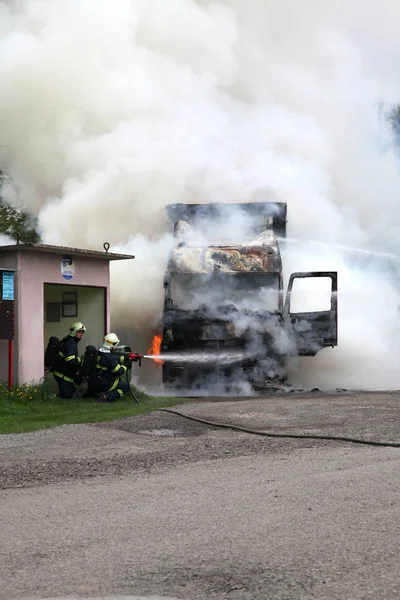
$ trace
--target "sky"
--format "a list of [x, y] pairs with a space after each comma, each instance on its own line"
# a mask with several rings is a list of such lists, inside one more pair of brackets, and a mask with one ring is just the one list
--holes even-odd
[[114, 250], [133, 253], [137, 259], [112, 266], [112, 324], [144, 352], [161, 319], [163, 293], [162, 279], [171, 243], [164, 209], [167, 203], [279, 201], [288, 203], [288, 242], [284, 250], [285, 277], [297, 270], [336, 270], [339, 282], [339, 346], [294, 364], [291, 376], [296, 384], [329, 389], [337, 387], [388, 388], [399, 386], [399, 288], [396, 273], [400, 245], [399, 163], [384, 115], [400, 98], [399, 77], [400, 39], [398, 35], [400, 4], [392, 0], [341, 1], [251, 0], [152, 0], [0, 0], [0, 167], [13, 181], [4, 187], [5, 200], [16, 206], [24, 206], [39, 217], [40, 234], [44, 243], [100, 249], [106, 240]]

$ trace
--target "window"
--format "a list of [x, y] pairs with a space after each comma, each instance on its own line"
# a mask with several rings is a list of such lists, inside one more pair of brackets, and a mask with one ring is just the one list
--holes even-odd
[[78, 305], [77, 292], [73, 292], [69, 291], [70, 292], [63, 292], [62, 297], [62, 318], [72, 318], [78, 316]]
[[61, 318], [60, 317], [60, 310], [61, 304], [58, 302], [47, 302], [46, 305], [46, 321], [47, 323], [56, 322], [60, 322]]
[[309, 277], [307, 278], [296, 278], [293, 283], [290, 301], [290, 312], [293, 314], [311, 312], [323, 312], [331, 310], [332, 280], [330, 277]]

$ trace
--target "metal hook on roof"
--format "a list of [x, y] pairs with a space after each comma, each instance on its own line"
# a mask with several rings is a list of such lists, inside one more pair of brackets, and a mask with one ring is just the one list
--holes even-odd
[[106, 253], [107, 253], [110, 247], [110, 244], [107, 242], [106, 241], [103, 245], [103, 247]]

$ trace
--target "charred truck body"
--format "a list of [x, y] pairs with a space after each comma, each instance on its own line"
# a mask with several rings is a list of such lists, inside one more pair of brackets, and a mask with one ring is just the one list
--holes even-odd
[[[296, 355], [313, 356], [325, 347], [337, 345], [337, 272], [315, 272], [295, 273], [290, 276], [285, 300], [281, 255], [278, 241], [286, 235], [286, 203], [255, 203], [241, 204], [176, 204], [166, 206], [177, 243], [170, 256], [164, 282], [165, 294], [161, 351], [165, 360], [163, 366], [163, 381], [166, 386], [177, 388], [190, 388], [204, 386], [205, 378], [208, 383], [225, 381], [228, 387], [244, 380], [255, 386], [285, 382], [287, 359]], [[304, 278], [329, 281], [329, 306], [310, 312], [292, 312], [291, 302], [293, 283]], [[210, 242], [213, 232], [218, 234], [218, 242]], [[240, 244], [234, 229], [240, 229]]]

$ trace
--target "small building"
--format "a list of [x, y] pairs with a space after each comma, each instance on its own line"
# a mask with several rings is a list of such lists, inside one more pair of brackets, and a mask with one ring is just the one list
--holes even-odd
[[49, 337], [54, 336], [61, 338], [67, 335], [70, 324], [76, 321], [82, 321], [87, 328], [82, 350], [89, 344], [99, 346], [110, 325], [110, 277], [109, 262], [116, 260], [134, 259], [134, 256], [107, 252], [110, 245], [104, 244], [105, 252], [38, 244], [0, 245], [0, 381], [7, 381], [11, 375], [14, 384], [38, 382], [44, 376], [44, 352]]

